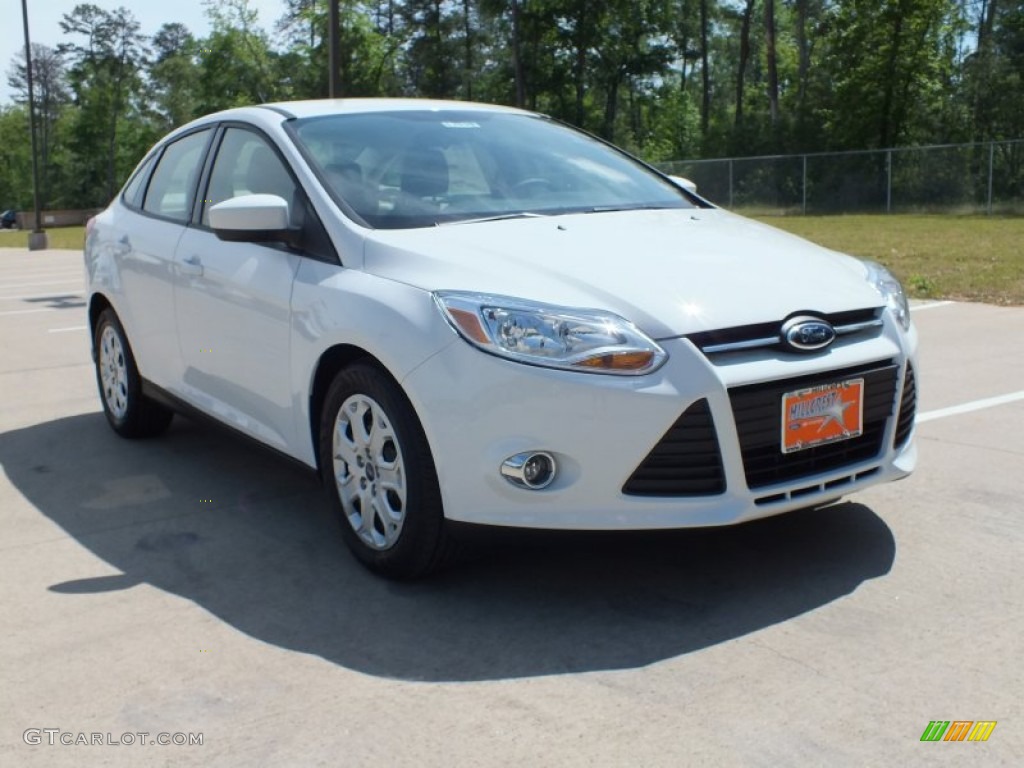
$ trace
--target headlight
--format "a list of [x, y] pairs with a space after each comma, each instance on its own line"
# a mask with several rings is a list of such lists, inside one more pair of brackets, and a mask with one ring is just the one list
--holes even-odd
[[660, 346], [629, 322], [614, 314], [594, 310], [563, 308], [506, 297], [443, 291], [434, 293], [435, 301], [453, 328], [468, 342], [489, 353], [527, 364], [584, 372], [626, 375], [639, 375], [652, 372], [662, 365], [667, 356]]
[[897, 319], [904, 330], [909, 330], [911, 321], [909, 303], [902, 286], [896, 277], [883, 266], [875, 262], [865, 261], [864, 263], [868, 272], [868, 280], [885, 300], [889, 308]]

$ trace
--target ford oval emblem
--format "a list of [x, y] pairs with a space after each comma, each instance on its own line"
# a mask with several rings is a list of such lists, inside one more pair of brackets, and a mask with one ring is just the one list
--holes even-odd
[[793, 351], [816, 351], [829, 346], [836, 339], [836, 332], [832, 325], [823, 319], [807, 316], [799, 316], [788, 320], [781, 328], [783, 343]]

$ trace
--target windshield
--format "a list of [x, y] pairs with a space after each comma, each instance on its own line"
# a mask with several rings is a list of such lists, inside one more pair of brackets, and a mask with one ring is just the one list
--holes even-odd
[[681, 190], [622, 153], [582, 133], [539, 116], [482, 111], [426, 110], [350, 114], [301, 119], [290, 124], [292, 134], [338, 199], [367, 224], [376, 228], [409, 228], [496, 218], [652, 208], [691, 208], [695, 205]]

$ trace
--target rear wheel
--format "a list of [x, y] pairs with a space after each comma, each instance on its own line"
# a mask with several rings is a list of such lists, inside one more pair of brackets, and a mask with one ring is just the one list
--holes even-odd
[[330, 503], [339, 520], [344, 540], [356, 557], [370, 569], [390, 578], [417, 578], [438, 569], [447, 558], [451, 548], [445, 525], [438, 479], [426, 437], [410, 403], [396, 383], [377, 367], [359, 362], [339, 372], [326, 395], [320, 423], [320, 465]]
[[100, 315], [96, 325], [94, 341], [96, 353], [96, 376], [104, 412], [111, 427], [120, 435], [127, 438], [139, 438], [155, 436], [165, 431], [173, 418], [173, 412], [164, 406], [144, 396], [141, 390], [141, 379], [133, 355], [122, 326], [112, 309], [107, 308]]

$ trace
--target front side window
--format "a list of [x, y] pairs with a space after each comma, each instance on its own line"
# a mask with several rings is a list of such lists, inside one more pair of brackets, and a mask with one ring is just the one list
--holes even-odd
[[147, 212], [183, 222], [189, 221], [192, 204], [192, 195], [200, 171], [205, 149], [211, 129], [205, 129], [188, 135], [167, 145], [150, 179], [142, 207]]
[[293, 121], [289, 130], [336, 195], [368, 225], [379, 228], [417, 227], [483, 218], [523, 215], [545, 215], [648, 208], [689, 208], [695, 205], [681, 190], [626, 155], [581, 132], [537, 116], [487, 111], [414, 110], [325, 116]]
[[216, 204], [235, 197], [248, 194], [273, 194], [283, 198], [294, 210], [296, 195], [296, 185], [278, 156], [264, 138], [249, 130], [231, 127], [225, 131], [213, 165], [202, 210], [202, 224], [209, 226], [209, 208]]

